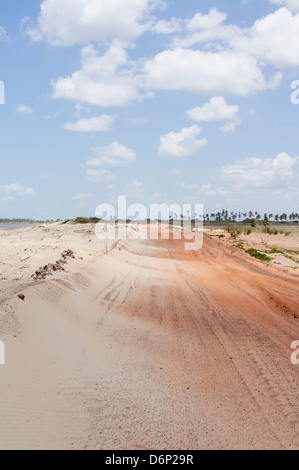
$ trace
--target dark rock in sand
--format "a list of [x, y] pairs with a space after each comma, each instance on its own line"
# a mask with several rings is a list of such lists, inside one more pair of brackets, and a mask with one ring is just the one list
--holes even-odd
[[72, 258], [70, 259], [75, 259], [74, 253], [72, 250], [68, 249], [61, 254], [62, 258], [59, 260], [55, 262], [55, 264], [50, 263], [42, 268], [39, 268], [32, 277], [36, 280], [43, 279], [43, 280], [47, 277], [45, 276], [49, 276], [53, 275], [53, 272], [60, 271], [65, 271], [63, 267], [63, 265], [67, 264], [68, 263], [67, 259]]

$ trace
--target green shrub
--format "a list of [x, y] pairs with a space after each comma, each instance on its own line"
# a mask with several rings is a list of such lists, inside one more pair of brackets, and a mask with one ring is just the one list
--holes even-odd
[[284, 254], [284, 252], [274, 247], [275, 248], [270, 249], [272, 250], [267, 253], [276, 254]]
[[236, 246], [238, 248], [244, 250], [244, 247], [243, 242], [239, 242]]
[[91, 223], [93, 224], [98, 223], [101, 219], [94, 217], [86, 218], [82, 217], [78, 217], [73, 220], [74, 225], [75, 224], [87, 224]]
[[89, 219], [88, 218], [78, 217], [74, 220], [74, 223], [79, 224], [85, 224], [89, 223]]
[[241, 230], [237, 229], [236, 226], [228, 226], [227, 228], [226, 226], [226, 231], [230, 234], [232, 238], [236, 239], [238, 237], [236, 236], [241, 234]]
[[263, 253], [258, 251], [258, 250], [252, 248], [246, 251], [249, 255], [257, 259], [264, 261], [272, 261], [272, 258]]

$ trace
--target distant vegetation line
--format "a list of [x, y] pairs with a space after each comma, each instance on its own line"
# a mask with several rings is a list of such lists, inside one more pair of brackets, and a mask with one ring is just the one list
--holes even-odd
[[[262, 215], [258, 211], [240, 212], [230, 212], [224, 209], [222, 212], [208, 213], [204, 215], [194, 214], [191, 219], [190, 214], [186, 215], [178, 214], [173, 213], [169, 218], [170, 221], [191, 220], [195, 221], [200, 219], [207, 223], [241, 223], [254, 225], [255, 224], [265, 223], [265, 221], [280, 223], [299, 223], [299, 214], [294, 212], [290, 214], [284, 213], [280, 214], [266, 213]], [[20, 218], [9, 219], [7, 218], [0, 218], [0, 223], [48, 223], [61, 222], [66, 223], [70, 222], [77, 223], [96, 223], [102, 219], [95, 217], [77, 217], [73, 219], [39, 220]], [[146, 220], [150, 223], [150, 218]], [[128, 219], [127, 222], [132, 221]]]
[[231, 221], [236, 222], [246, 222], [250, 223], [253, 219], [259, 222], [267, 219], [272, 222], [286, 222], [299, 223], [299, 214], [294, 212], [290, 214], [284, 213], [280, 214], [266, 213], [262, 215], [258, 211], [240, 212], [231, 212], [224, 210], [221, 212], [213, 213], [204, 215], [203, 218], [206, 221], [223, 222], [227, 222]]
[[0, 223], [52, 223], [62, 221], [62, 219], [52, 220], [40, 220], [21, 218], [15, 218], [11, 219], [7, 218], [0, 218]]

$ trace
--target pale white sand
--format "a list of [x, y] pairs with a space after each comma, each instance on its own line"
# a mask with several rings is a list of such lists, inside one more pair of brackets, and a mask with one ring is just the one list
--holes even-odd
[[[299, 324], [294, 317], [298, 310], [298, 278], [266, 267], [242, 252], [231, 255], [231, 248], [206, 237], [203, 249], [197, 252], [185, 252], [181, 242], [167, 241], [104, 241], [96, 238], [93, 226], [55, 225], [0, 233], [0, 338], [6, 345], [6, 365], [0, 367], [0, 449], [144, 449], [299, 448], [299, 416], [296, 404], [298, 389], [298, 371], [290, 362], [290, 343], [299, 337]], [[76, 258], [68, 262], [64, 272], [58, 272], [44, 281], [35, 281], [30, 277], [39, 267], [58, 260], [62, 251], [69, 249], [74, 250]], [[17, 294], [25, 294], [24, 302]]]

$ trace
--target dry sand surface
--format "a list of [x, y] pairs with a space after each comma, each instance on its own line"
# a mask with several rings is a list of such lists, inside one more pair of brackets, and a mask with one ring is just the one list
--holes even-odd
[[[286, 272], [265, 264], [219, 240], [205, 235], [203, 248], [199, 251], [185, 251], [183, 241], [166, 240], [152, 241], [125, 240], [106, 243], [96, 238], [93, 226], [63, 225], [58, 224], [0, 233], [0, 339], [6, 343], [6, 366], [0, 366], [0, 449], [247, 449], [299, 449], [299, 367], [291, 364], [291, 343], [299, 338], [299, 279], [295, 272]], [[70, 259], [64, 270], [42, 280], [34, 280], [31, 276], [39, 267], [60, 259], [62, 251], [69, 248], [75, 252], [75, 259]]]
[[[226, 230], [220, 229], [211, 229], [206, 231], [209, 236], [225, 243], [229, 245], [233, 248], [241, 243], [243, 245], [243, 249], [246, 250], [253, 248], [268, 256], [273, 260], [269, 262], [277, 268], [286, 272], [292, 271], [295, 274], [299, 275], [299, 231], [292, 233], [285, 230], [288, 234], [286, 237], [285, 233], [275, 235], [262, 232], [264, 231], [253, 232], [248, 235], [242, 232], [235, 240]], [[274, 248], [278, 252], [272, 252]]]

